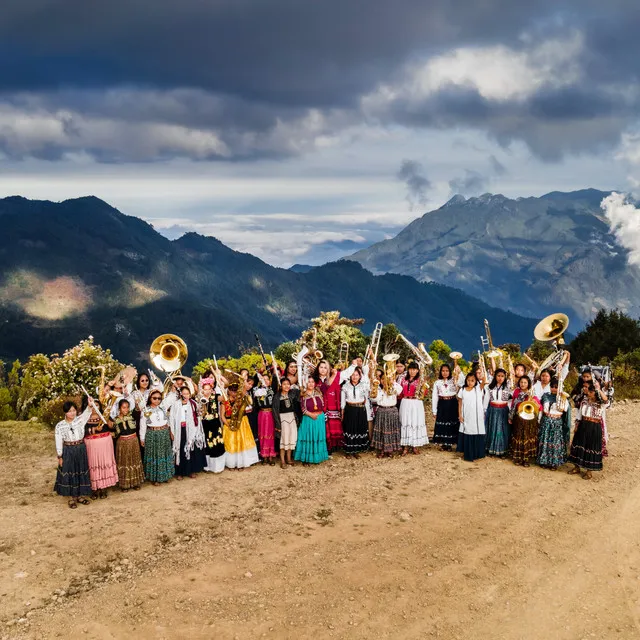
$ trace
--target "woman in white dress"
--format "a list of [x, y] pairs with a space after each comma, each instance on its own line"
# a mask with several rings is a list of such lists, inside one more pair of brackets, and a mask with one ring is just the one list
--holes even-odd
[[425, 411], [423, 395], [427, 387], [426, 382], [421, 379], [419, 367], [415, 362], [411, 362], [408, 367], [408, 372], [400, 383], [402, 387], [402, 399], [400, 404], [401, 444], [403, 448], [402, 455], [407, 455], [408, 451], [417, 455], [418, 448], [428, 444], [428, 438], [425, 417]]
[[458, 400], [460, 427], [458, 438], [457, 452], [464, 454], [464, 460], [471, 461], [485, 457], [485, 433], [483, 392], [474, 374], [470, 373], [465, 377], [465, 385], [458, 393]]

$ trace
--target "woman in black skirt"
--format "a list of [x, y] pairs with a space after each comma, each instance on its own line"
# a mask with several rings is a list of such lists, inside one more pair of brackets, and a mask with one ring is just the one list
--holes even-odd
[[169, 421], [173, 437], [173, 449], [175, 457], [176, 478], [181, 479], [185, 477], [195, 478], [197, 473], [202, 472], [206, 466], [205, 447], [205, 439], [197, 404], [191, 397], [190, 389], [184, 385], [180, 391], [181, 399], [172, 405], [169, 416]]
[[65, 418], [55, 426], [55, 441], [58, 459], [58, 466], [54, 490], [59, 495], [69, 498], [68, 503], [69, 507], [75, 509], [78, 503], [85, 505], [90, 503], [86, 497], [92, 494], [89, 472], [89, 466], [86, 447], [84, 440], [86, 425], [90, 418], [95, 405], [93, 400], [89, 398], [89, 404], [82, 414], [78, 416], [76, 404], [69, 401], [64, 403], [63, 408]]
[[342, 386], [341, 398], [344, 444], [344, 450], [347, 458], [353, 457], [358, 459], [360, 453], [369, 450], [369, 436], [366, 404], [369, 398], [369, 385], [362, 376], [362, 371], [360, 367], [356, 367], [349, 380]]
[[435, 382], [432, 392], [432, 410], [435, 422], [433, 442], [442, 445], [443, 450], [450, 451], [457, 442], [459, 427], [457, 394], [458, 386], [452, 378], [450, 366], [444, 363], [440, 368], [439, 379]]
[[201, 419], [204, 433], [206, 446], [205, 445], [206, 465], [203, 470], [215, 473], [221, 473], [225, 468], [225, 452], [222, 423], [219, 416], [219, 399], [215, 392], [216, 388], [216, 380], [212, 377], [208, 377], [200, 380], [200, 387], [201, 391], [200, 400]]
[[602, 426], [604, 415], [604, 406], [592, 382], [586, 389], [586, 397], [582, 402], [578, 410], [576, 420], [577, 424], [570, 450], [568, 461], [573, 463], [574, 467], [567, 473], [572, 474], [581, 474], [581, 468], [585, 470], [581, 477], [588, 480], [592, 478], [592, 471], [600, 471], [604, 468], [602, 455], [603, 447], [603, 431]]

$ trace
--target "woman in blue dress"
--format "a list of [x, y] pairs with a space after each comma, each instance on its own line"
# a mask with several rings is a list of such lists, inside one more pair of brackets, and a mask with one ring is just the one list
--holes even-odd
[[317, 464], [327, 460], [328, 456], [326, 437], [325, 418], [323, 396], [322, 392], [317, 388], [314, 378], [309, 378], [306, 384], [306, 388], [301, 396], [300, 401], [303, 415], [298, 434], [296, 449], [294, 459], [305, 464]]

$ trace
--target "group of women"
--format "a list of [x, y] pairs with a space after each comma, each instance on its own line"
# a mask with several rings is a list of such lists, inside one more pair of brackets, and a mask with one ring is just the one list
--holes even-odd
[[567, 462], [574, 463], [569, 473], [582, 475], [585, 479], [591, 479], [593, 471], [602, 470], [607, 438], [605, 411], [610, 401], [605, 390], [588, 369], [583, 372], [571, 396], [577, 413], [575, 432], [571, 441], [571, 406], [568, 394], [559, 392], [556, 371], [543, 370], [535, 382], [523, 364], [516, 364], [511, 381], [505, 369], [498, 368], [489, 376], [481, 366], [454, 382], [451, 369], [446, 363], [441, 369], [432, 394], [432, 405], [435, 422], [434, 442], [449, 450], [457, 440], [457, 451], [463, 454], [465, 460], [473, 461], [486, 455], [501, 457], [510, 456], [515, 464], [527, 467], [533, 462], [554, 471]]
[[[143, 373], [130, 385], [115, 380], [100, 391], [97, 401], [87, 396], [80, 407], [71, 401], [64, 403], [64, 419], [54, 428], [58, 462], [55, 492], [67, 497], [70, 508], [108, 497], [107, 489], [118, 485], [122, 491], [139, 490], [144, 481], [157, 485], [176, 479], [193, 478], [200, 472], [219, 473], [226, 469], [242, 470], [259, 462], [284, 468], [296, 464], [320, 464], [341, 449], [346, 457], [355, 459], [372, 448], [379, 458], [417, 453], [429, 442], [425, 417], [426, 377], [417, 363], [396, 362], [393, 366], [373, 371], [358, 358], [342, 372], [325, 360], [319, 362], [311, 375], [299, 376], [297, 362], [289, 362], [284, 371], [267, 368], [251, 377], [246, 369], [235, 374], [212, 372], [196, 384], [181, 374], [173, 376], [169, 389]], [[434, 442], [447, 451], [455, 447], [470, 462], [486, 455], [511, 456], [516, 464], [527, 466], [534, 461], [553, 470], [568, 461], [574, 463], [572, 474], [583, 470], [586, 478], [602, 467], [602, 456], [606, 454], [605, 395], [587, 371], [574, 393], [578, 426], [569, 449], [570, 405], [557, 391], [557, 382], [550, 372], [543, 372], [534, 385], [523, 364], [515, 366], [515, 388], [502, 368], [488, 376], [480, 366], [465, 376], [444, 364], [432, 389], [432, 408], [435, 419]]]

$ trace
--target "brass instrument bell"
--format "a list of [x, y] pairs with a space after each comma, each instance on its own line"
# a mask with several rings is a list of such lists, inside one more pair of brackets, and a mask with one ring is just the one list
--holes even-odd
[[561, 336], [567, 331], [569, 324], [569, 320], [568, 316], [562, 313], [556, 313], [547, 316], [538, 323], [534, 330], [534, 337], [538, 340], [544, 342], [555, 341], [561, 344], [565, 343]]
[[151, 345], [149, 353], [150, 360], [154, 367], [165, 373], [174, 373], [181, 370], [188, 358], [188, 351], [186, 343], [179, 336], [172, 334], [162, 334], [155, 339]]
[[518, 410], [518, 414], [521, 419], [526, 420], [532, 420], [537, 418], [539, 412], [539, 408], [537, 404], [531, 400], [526, 400], [519, 405]]

